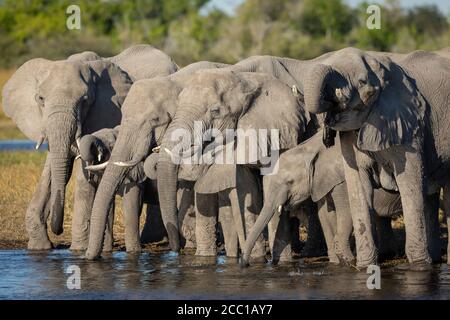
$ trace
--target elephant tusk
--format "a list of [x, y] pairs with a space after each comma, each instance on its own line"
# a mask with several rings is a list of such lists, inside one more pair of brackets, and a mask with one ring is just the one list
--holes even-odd
[[279, 205], [278, 210], [279, 213], [283, 212], [282, 211], [282, 205]]
[[75, 158], [75, 160], [77, 160], [81, 158], [81, 155], [77, 155]]
[[298, 97], [299, 95], [299, 91], [296, 85], [292, 85], [292, 92], [295, 97]]
[[152, 152], [155, 153], [159, 153], [161, 148], [161, 146], [157, 146], [157, 147], [152, 148]]
[[76, 138], [76, 142], [78, 150], [80, 150], [80, 138]]
[[85, 167], [86, 170], [93, 171], [99, 171], [104, 169], [108, 165], [108, 161], [105, 162], [97, 165], [90, 165]]
[[45, 138], [46, 137], [42, 136], [37, 143], [35, 147], [35, 150], [38, 150], [41, 146], [45, 140]]
[[121, 167], [133, 167], [137, 165], [140, 161], [133, 161], [125, 162], [119, 161], [121, 162], [113, 162], [113, 164], [118, 166]]
[[173, 156], [173, 155], [171, 151], [169, 149], [165, 148], [164, 147], [164, 151], [170, 155], [172, 158]]
[[101, 162], [102, 157], [103, 156], [99, 153], [97, 157], [98, 162]]
[[343, 98], [343, 94], [341, 88], [336, 88], [335, 93], [336, 97], [340, 100]]

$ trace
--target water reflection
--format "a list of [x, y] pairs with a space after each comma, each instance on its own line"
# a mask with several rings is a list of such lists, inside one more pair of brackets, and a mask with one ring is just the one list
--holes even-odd
[[[415, 272], [400, 268], [386, 268], [381, 270], [381, 290], [368, 290], [366, 286], [368, 274], [347, 268], [332, 266], [326, 263], [304, 264], [301, 260], [294, 263], [274, 266], [269, 263], [253, 264], [250, 268], [241, 269], [237, 259], [231, 259], [224, 256], [209, 258], [170, 253], [158, 254], [143, 253], [138, 255], [121, 252], [115, 252], [96, 262], [85, 261], [81, 255], [65, 250], [57, 250], [41, 253], [29, 252], [25, 250], [0, 250], [0, 299], [9, 299], [57, 298], [64, 299], [116, 299], [125, 298], [148, 299], [228, 299], [331, 299], [402, 299], [406, 298], [433, 299], [446, 299], [450, 297], [450, 284], [449, 269], [446, 264], [437, 265], [429, 272]], [[69, 290], [66, 285], [69, 275], [65, 272], [70, 265], [78, 265], [81, 273], [81, 290]]]

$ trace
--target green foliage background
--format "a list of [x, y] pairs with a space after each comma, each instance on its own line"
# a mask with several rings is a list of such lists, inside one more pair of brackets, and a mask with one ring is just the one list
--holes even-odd
[[[350, 46], [366, 49], [401, 52], [422, 49], [432, 50], [450, 45], [449, 19], [434, 6], [423, 6], [406, 10], [401, 8], [399, 1], [388, 0], [382, 5], [381, 16], [382, 25], [381, 30], [368, 30], [366, 24], [368, 3], [364, 3], [355, 8], [349, 6], [342, 0], [245, 0], [231, 17], [216, 9], [204, 10], [210, 0], [77, 0], [0, 0], [0, 67], [7, 68], [16, 66], [33, 57], [44, 57], [52, 59], [64, 58], [73, 53], [91, 49], [104, 56], [112, 55], [133, 44], [149, 43], [167, 52], [182, 66], [199, 59], [232, 63], [251, 55], [266, 54], [303, 59], [314, 57], [328, 51]], [[70, 30], [66, 29], [67, 7], [75, 3], [81, 7], [81, 30]]]

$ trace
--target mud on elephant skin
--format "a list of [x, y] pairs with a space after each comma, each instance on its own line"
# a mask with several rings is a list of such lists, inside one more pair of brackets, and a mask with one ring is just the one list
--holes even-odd
[[436, 193], [437, 189], [432, 187], [446, 187], [449, 180], [450, 152], [449, 147], [443, 138], [449, 135], [449, 127], [441, 122], [449, 116], [449, 97], [447, 93], [450, 89], [450, 59], [442, 54], [420, 51], [393, 58], [351, 48], [347, 48], [335, 52], [327, 59], [310, 70], [305, 88], [305, 102], [307, 110], [313, 113], [327, 113], [327, 125], [341, 132], [342, 151], [345, 159], [345, 172], [354, 224], [364, 225], [364, 232], [356, 234], [359, 267], [375, 263], [377, 259], [373, 223], [370, 217], [373, 188], [359, 159], [363, 153], [367, 154], [393, 173], [401, 195], [406, 233], [406, 253], [412, 269], [428, 269], [431, 262], [440, 260], [439, 243], [439, 227], [437, 214], [424, 214], [434, 207], [427, 199], [427, 195]]
[[[141, 45], [129, 48], [117, 56], [99, 59], [95, 53], [80, 54], [61, 61], [52, 61], [38, 58], [30, 60], [22, 65], [13, 75], [4, 86], [2, 103], [5, 114], [11, 118], [25, 135], [39, 144], [48, 139], [50, 150], [41, 177], [26, 214], [26, 224], [29, 237], [28, 249], [49, 249], [52, 245], [47, 235], [46, 224], [47, 217], [50, 216], [52, 230], [56, 235], [63, 232], [63, 222], [66, 184], [71, 173], [73, 160], [77, 153], [76, 142], [85, 134], [91, 133], [103, 128], [111, 128], [119, 124], [121, 117], [121, 106], [133, 80], [138, 79], [144, 69], [148, 74], [157, 75], [169, 74], [178, 68], [171, 58], [151, 46]], [[147, 62], [142, 66], [134, 66], [136, 60]], [[132, 73], [139, 70], [139, 74]]]
[[[322, 142], [322, 132], [319, 131], [316, 135], [296, 147], [285, 152], [280, 156], [279, 169], [276, 174], [264, 177], [264, 206], [254, 228], [246, 242], [242, 262], [245, 266], [248, 262], [248, 252], [252, 248], [254, 239], [260, 234], [266, 225], [278, 230], [277, 237], [273, 242], [273, 255], [277, 256], [281, 254], [277, 250], [282, 250], [289, 240], [284, 230], [288, 217], [288, 211], [294, 210], [310, 198], [318, 204], [319, 209], [318, 214], [327, 245], [330, 262], [352, 264], [354, 259], [350, 244], [350, 238], [353, 228], [344, 173], [344, 168], [340, 146], [336, 145], [327, 149]], [[376, 212], [383, 218], [395, 217], [401, 212], [400, 198], [398, 194], [392, 194], [382, 190], [378, 190], [375, 194]], [[388, 252], [390, 245], [395, 244], [390, 224], [381, 224], [380, 239]], [[279, 244], [277, 249], [274, 244]]]

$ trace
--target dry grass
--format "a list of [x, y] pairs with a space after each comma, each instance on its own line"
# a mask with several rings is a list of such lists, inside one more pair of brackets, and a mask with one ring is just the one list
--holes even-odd
[[[28, 240], [25, 227], [25, 215], [28, 205], [39, 179], [46, 155], [46, 152], [0, 152], [0, 246], [15, 247], [25, 247]], [[50, 235], [52, 242], [58, 245], [65, 245], [70, 243], [71, 223], [73, 210], [74, 178], [72, 178], [68, 185], [64, 224], [64, 233], [60, 236]], [[117, 245], [122, 246], [124, 235], [123, 215], [120, 206], [121, 201], [119, 197], [116, 201], [116, 212], [114, 224], [114, 235]], [[142, 226], [146, 215], [142, 215], [141, 224]]]

